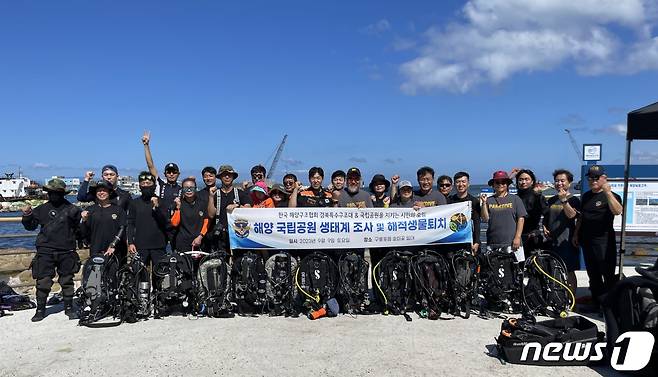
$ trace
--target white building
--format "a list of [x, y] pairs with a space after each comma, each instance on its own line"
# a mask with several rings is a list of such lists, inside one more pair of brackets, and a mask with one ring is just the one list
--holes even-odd
[[61, 179], [66, 185], [67, 190], [72, 190], [76, 191], [79, 189], [80, 183], [80, 179], [78, 178], [67, 178], [63, 176], [52, 176], [51, 178], [47, 179], [44, 180], [44, 184], [46, 184], [52, 179]]

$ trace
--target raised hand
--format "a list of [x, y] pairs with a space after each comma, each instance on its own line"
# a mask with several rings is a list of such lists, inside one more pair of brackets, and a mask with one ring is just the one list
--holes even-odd
[[400, 180], [400, 176], [396, 174], [391, 177], [391, 184], [396, 185], [398, 184]]
[[22, 214], [25, 216], [27, 216], [31, 214], [32, 212], [32, 208], [30, 204], [27, 204], [22, 207], [21, 208]]
[[149, 145], [150, 141], [150, 131], [144, 131], [144, 133], [141, 139], [143, 145]]
[[89, 182], [94, 176], [96, 174], [92, 171], [87, 171], [84, 176], [84, 181], [85, 181]]

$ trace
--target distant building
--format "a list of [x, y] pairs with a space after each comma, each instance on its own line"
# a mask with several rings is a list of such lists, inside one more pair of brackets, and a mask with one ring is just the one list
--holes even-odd
[[49, 180], [54, 179], [61, 179], [66, 185], [67, 190], [71, 190], [75, 192], [77, 192], [79, 188], [80, 184], [80, 179], [78, 178], [67, 178], [63, 176], [52, 176], [51, 178], [43, 180], [45, 185]]

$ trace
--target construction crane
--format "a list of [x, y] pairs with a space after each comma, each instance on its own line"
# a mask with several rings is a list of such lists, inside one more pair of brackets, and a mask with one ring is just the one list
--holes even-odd
[[278, 147], [269, 169], [267, 173], [266, 179], [271, 179], [272, 175], [273, 175], [284, 148], [287, 139], [287, 135], [284, 135], [284, 136], [281, 142]]
[[578, 163], [581, 164], [583, 159], [582, 153], [581, 149], [569, 129], [564, 129], [564, 130], [567, 134], [569, 138], [573, 148], [578, 158]]

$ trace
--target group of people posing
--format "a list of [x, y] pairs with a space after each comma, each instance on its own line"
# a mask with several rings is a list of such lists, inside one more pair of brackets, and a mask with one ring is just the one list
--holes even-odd
[[[202, 168], [203, 187], [199, 188], [193, 176], [179, 181], [180, 169], [176, 163], [168, 163], [164, 168], [164, 179], [159, 176], [151, 155], [149, 132], [141, 137], [148, 169], [140, 173], [138, 178], [141, 195], [135, 198], [117, 186], [118, 169], [110, 164], [101, 169], [102, 179], [94, 182], [94, 172], [87, 172], [78, 192], [78, 202], [94, 202], [84, 210], [66, 200], [66, 185], [60, 179], [53, 179], [44, 186], [49, 198], [47, 202], [33, 209], [29, 206], [23, 208], [23, 226], [30, 231], [41, 227], [36, 240], [37, 253], [31, 267], [37, 290], [37, 309], [32, 321], [41, 321], [45, 316], [45, 306], [56, 272], [61, 286], [66, 315], [74, 319], [72, 301], [74, 292], [73, 275], [80, 270], [80, 260], [76, 250], [77, 240], [82, 239], [89, 245], [90, 256], [113, 255], [123, 264], [129, 255], [138, 254], [144, 263], [156, 263], [166, 256], [168, 247], [179, 252], [222, 250], [230, 251], [227, 214], [236, 208], [312, 207], [336, 207], [358, 208], [387, 207], [418, 208], [468, 201], [472, 202], [473, 242], [468, 246], [475, 255], [488, 249], [509, 248], [511, 253], [524, 249], [526, 253], [538, 248], [550, 248], [563, 259], [569, 272], [569, 286], [576, 289], [575, 270], [579, 269], [579, 247], [583, 251], [593, 299], [598, 301], [614, 282], [616, 244], [613, 219], [622, 212], [621, 198], [612, 191], [602, 166], [592, 166], [587, 175], [590, 189], [579, 198], [570, 192], [574, 174], [564, 169], [554, 170], [553, 177], [557, 194], [548, 199], [542, 195], [533, 172], [527, 169], [514, 169], [510, 172], [496, 171], [488, 183], [494, 190], [493, 195], [481, 194], [478, 198], [469, 193], [470, 176], [461, 170], [452, 176], [442, 175], [435, 179], [435, 171], [430, 167], [421, 167], [416, 174], [417, 190], [410, 181], [394, 175], [388, 179], [380, 173], [373, 176], [366, 191], [362, 187], [362, 175], [358, 168], [333, 171], [329, 185], [324, 187], [325, 173], [321, 166], [309, 169], [307, 186], [293, 174], [285, 174], [282, 184], [266, 182], [266, 169], [260, 165], [252, 167], [250, 181], [237, 183], [238, 173], [229, 165]], [[480, 231], [481, 223], [487, 223], [486, 248], [481, 246]], [[380, 258], [386, 250], [370, 250], [371, 258]], [[509, 190], [515, 180], [517, 193], [512, 195]]]

